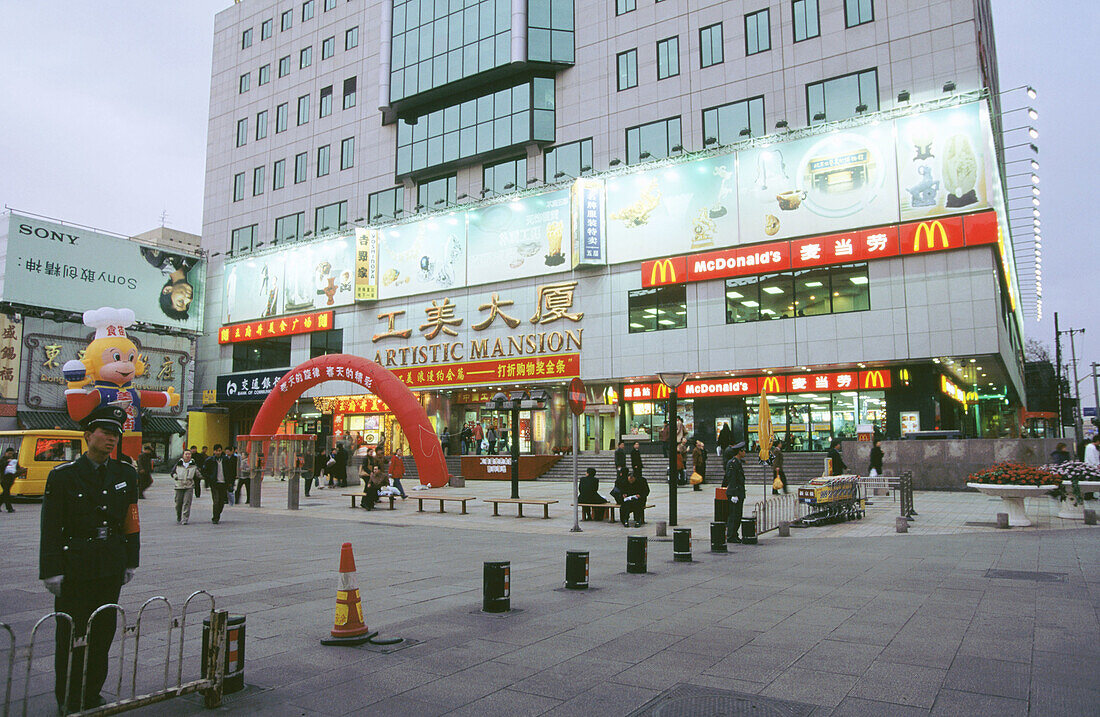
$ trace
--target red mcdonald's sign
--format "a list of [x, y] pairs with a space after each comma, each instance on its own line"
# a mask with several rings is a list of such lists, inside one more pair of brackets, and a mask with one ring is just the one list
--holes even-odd
[[964, 247], [963, 222], [962, 217], [955, 217], [939, 218], [901, 225], [901, 254], [927, 253]]
[[642, 262], [642, 288], [684, 283], [688, 282], [686, 257], [681, 256]]

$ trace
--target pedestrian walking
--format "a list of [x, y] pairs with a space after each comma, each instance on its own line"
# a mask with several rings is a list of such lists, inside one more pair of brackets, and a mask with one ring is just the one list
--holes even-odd
[[[694, 491], [702, 491], [701, 484], [705, 481], [707, 454], [703, 440], [697, 440], [692, 454], [693, 464], [693, 475], [691, 481]], [[696, 481], [695, 475], [698, 475], [698, 480]]]
[[784, 455], [782, 449], [782, 442], [776, 438], [772, 443], [770, 450], [771, 465], [773, 472], [773, 488], [772, 493], [775, 495], [788, 493], [787, 482], [783, 465], [784, 461]]
[[883, 460], [884, 454], [881, 445], [881, 440], [875, 439], [870, 453], [869, 470], [869, 477], [875, 477], [883, 475]]
[[223, 452], [223, 447], [217, 443], [214, 447], [214, 454], [205, 462], [200, 470], [210, 492], [213, 504], [212, 523], [218, 524], [224, 507], [227, 502], [227, 494], [229, 486], [233, 485], [236, 477], [236, 463], [228, 461], [228, 457]]
[[153, 471], [153, 463], [154, 453], [152, 445], [145, 444], [137, 459], [137, 469], [139, 493], [139, 498], [144, 499], [146, 490], [152, 485], [153, 481], [152, 475]]
[[192, 496], [198, 494], [198, 469], [193, 460], [191, 450], [185, 450], [182, 456], [172, 469], [171, 476], [174, 482], [175, 494], [175, 504], [177, 524], [188, 524], [192, 501]]
[[17, 477], [27, 472], [18, 466], [14, 447], [8, 447], [0, 460], [0, 488], [2, 492], [0, 496], [0, 504], [3, 504], [9, 513], [14, 512], [12, 501], [11, 489]]
[[495, 426], [491, 425], [486, 433], [486, 439], [488, 443], [488, 455], [497, 455], [497, 447], [498, 435]]
[[[69, 615], [73, 620], [56, 619], [55, 695], [62, 710], [76, 711], [105, 704], [100, 692], [107, 677], [109, 649], [116, 629], [116, 611], [111, 608], [100, 613], [89, 627], [90, 615], [100, 606], [118, 604], [121, 587], [132, 579], [139, 564], [140, 545], [137, 474], [134, 469], [110, 457], [117, 447], [128, 415], [120, 407], [109, 405], [96, 408], [82, 422], [87, 449], [77, 460], [57, 466], [49, 473], [42, 502], [39, 574], [47, 590], [55, 596], [54, 611]], [[78, 637], [87, 637], [85, 645], [70, 648], [73, 629]]]
[[733, 442], [732, 433], [728, 423], [723, 423], [717, 437], [717, 451], [719, 456], [724, 456], [726, 448], [728, 448]]
[[829, 461], [829, 476], [845, 475], [847, 471], [847, 467], [841, 455], [840, 448], [842, 441], [840, 438], [832, 438], [829, 449], [827, 453], [827, 457]]
[[1057, 445], [1055, 450], [1050, 453], [1051, 462], [1056, 465], [1070, 461], [1071, 455], [1067, 449], [1067, 444], [1063, 442], [1059, 442]]
[[615, 451], [615, 458], [616, 476], [622, 472], [627, 470], [627, 456], [624, 442], [620, 441]]
[[1100, 432], [1092, 437], [1085, 447], [1084, 454], [1084, 463], [1091, 466], [1100, 467]]
[[670, 434], [670, 430], [668, 422], [666, 420], [659, 431], [658, 438], [662, 448], [662, 454], [666, 459], [668, 456], [668, 442]]
[[475, 455], [482, 455], [484, 446], [484, 429], [480, 421], [475, 423], [472, 429], [472, 435], [475, 447]]
[[401, 479], [404, 475], [405, 471], [405, 467], [402, 456], [402, 450], [397, 448], [390, 462], [389, 469], [393, 487], [398, 491], [403, 500], [408, 498], [401, 483]]
[[730, 503], [726, 529], [726, 542], [740, 543], [739, 533], [746, 494], [745, 483], [745, 476], [742, 461], [746, 453], [746, 445], [743, 441], [727, 448], [723, 456], [725, 466], [722, 487], [726, 489], [727, 499]]
[[469, 453], [470, 445], [472, 438], [472, 430], [470, 422], [466, 422], [463, 426], [460, 432], [461, 448], [461, 454], [464, 455]]
[[641, 479], [643, 469], [639, 443], [635, 442], [630, 454], [631, 470], [632, 474]]
[[449, 428], [445, 426], [440, 437], [443, 454], [445, 456], [449, 455], [451, 438]]
[[[234, 473], [236, 474], [235, 497], [235, 503], [240, 504], [241, 500], [242, 488], [244, 493], [244, 502], [250, 504], [250, 478], [251, 472], [250, 457], [247, 452], [238, 454], [234, 446], [230, 446], [229, 451], [231, 459], [234, 463]], [[310, 479], [308, 472], [306, 474], [307, 487]], [[306, 494], [308, 497], [308, 489]]]

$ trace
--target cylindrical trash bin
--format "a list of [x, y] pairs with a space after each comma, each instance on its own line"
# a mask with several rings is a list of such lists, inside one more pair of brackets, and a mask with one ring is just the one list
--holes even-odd
[[628, 536], [627, 541], [627, 573], [647, 573], [647, 536]]
[[674, 528], [673, 533], [673, 541], [674, 561], [679, 562], [692, 562], [691, 545], [691, 529], [687, 528]]
[[726, 524], [721, 522], [712, 522], [710, 525], [710, 533], [711, 551], [721, 553], [728, 552], [726, 544]]
[[510, 610], [510, 562], [505, 561], [485, 562], [483, 574], [483, 611], [493, 613], [506, 612]]
[[714, 511], [714, 522], [726, 523], [730, 509], [730, 504], [726, 495], [726, 489], [722, 487], [715, 488]]
[[566, 558], [566, 566], [565, 587], [569, 589], [583, 590], [589, 588], [589, 551], [584, 551], [568, 550]]
[[756, 531], [756, 517], [743, 517], [741, 521], [741, 543], [746, 544], [754, 545], [758, 543]]
[[[223, 694], [228, 694], [242, 690], [244, 685], [244, 674], [246, 634], [246, 617], [242, 615], [229, 615], [227, 619], [226, 638], [224, 649], [224, 671]], [[210, 639], [210, 618], [204, 618], [203, 623], [201, 662], [205, 671]], [[204, 679], [209, 679], [212, 675], [204, 674]]]

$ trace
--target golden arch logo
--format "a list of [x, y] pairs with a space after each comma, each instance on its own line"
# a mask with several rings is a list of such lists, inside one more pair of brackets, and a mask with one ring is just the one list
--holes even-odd
[[670, 283], [677, 283], [677, 277], [676, 269], [673, 263], [672, 259], [655, 260], [650, 273], [650, 284], [654, 285]]
[[[914, 235], [913, 248], [913, 252], [919, 252], [923, 250], [934, 250], [938, 237], [943, 249], [950, 248], [950, 243], [946, 229], [940, 220], [935, 220], [931, 222], [922, 222], [918, 225]], [[925, 246], [922, 250], [921, 244], [923, 238], [925, 242]]]
[[885, 378], [882, 371], [878, 370], [874, 370], [863, 373], [862, 389], [884, 388], [887, 387], [888, 383]]
[[782, 390], [779, 377], [773, 376], [769, 376], [764, 378], [760, 388], [763, 393], [784, 393], [783, 388]]

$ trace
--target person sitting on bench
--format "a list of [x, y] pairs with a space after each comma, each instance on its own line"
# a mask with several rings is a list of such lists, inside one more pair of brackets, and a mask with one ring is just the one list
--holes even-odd
[[[609, 501], [598, 493], [598, 481], [595, 468], [588, 467], [586, 471], [586, 475], [580, 479], [579, 486], [578, 503], [603, 504]], [[606, 509], [599, 508], [582, 507], [584, 519], [605, 520]]]
[[628, 525], [628, 519], [633, 513], [634, 521], [634, 527], [640, 527], [644, 522], [644, 512], [646, 501], [650, 491], [647, 481], [640, 473], [626, 473], [624, 470], [616, 481], [615, 487], [619, 492], [621, 496], [620, 520], [624, 527]]
[[383, 487], [388, 485], [388, 480], [381, 470], [378, 466], [374, 466], [371, 472], [370, 477], [364, 490], [366, 494], [361, 502], [361, 506], [367, 510], [372, 510], [379, 499], [379, 492]]

